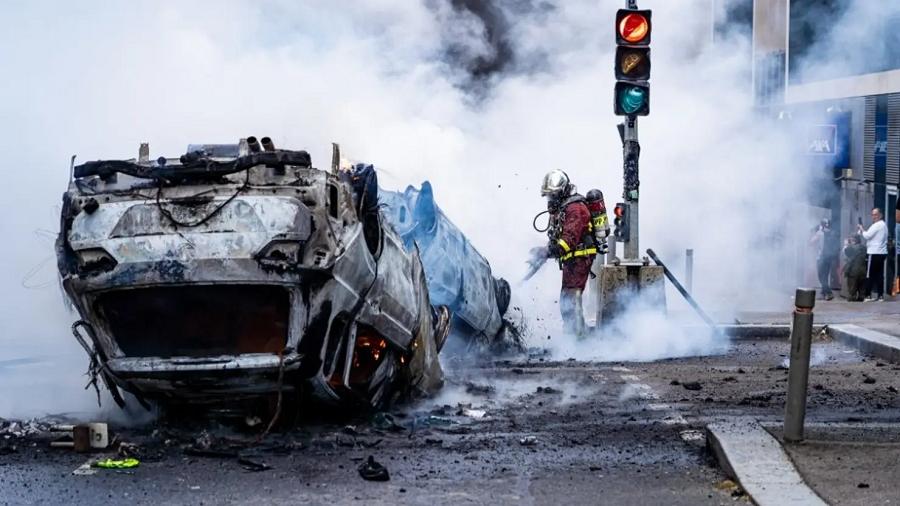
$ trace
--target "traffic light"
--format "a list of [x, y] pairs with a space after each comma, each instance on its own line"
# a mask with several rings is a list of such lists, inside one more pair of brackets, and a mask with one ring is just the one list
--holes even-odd
[[617, 203], [614, 209], [614, 227], [615, 225], [614, 235], [618, 241], [625, 242], [629, 240], [629, 209], [628, 204], [622, 203]]
[[615, 76], [617, 81], [614, 92], [614, 110], [616, 115], [625, 116], [645, 116], [649, 114], [650, 96], [649, 82], [651, 69], [650, 52], [649, 46], [651, 38], [652, 27], [651, 10], [619, 9], [616, 16], [616, 33]]

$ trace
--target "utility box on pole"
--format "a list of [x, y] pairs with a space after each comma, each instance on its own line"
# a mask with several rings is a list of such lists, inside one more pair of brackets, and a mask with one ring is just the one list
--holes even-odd
[[615, 63], [614, 114], [625, 117], [623, 123], [619, 125], [619, 132], [623, 145], [623, 202], [616, 205], [614, 223], [614, 241], [624, 242], [624, 259], [613, 257], [601, 270], [597, 280], [598, 305], [596, 321], [598, 326], [608, 321], [623, 310], [626, 304], [640, 293], [644, 302], [665, 311], [664, 268], [657, 266], [651, 266], [648, 259], [640, 256], [639, 241], [639, 168], [640, 146], [638, 138], [638, 116], [648, 116], [650, 111], [650, 43], [652, 31], [652, 11], [637, 9], [636, 0], [626, 0], [626, 8], [618, 11], [616, 17], [615, 35], [616, 45]]

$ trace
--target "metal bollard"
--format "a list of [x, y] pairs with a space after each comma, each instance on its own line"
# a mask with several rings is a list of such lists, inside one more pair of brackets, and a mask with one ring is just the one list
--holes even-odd
[[813, 309], [815, 302], [815, 290], [809, 289], [797, 289], [795, 296], [795, 307], [791, 335], [791, 348], [790, 355], [788, 385], [784, 425], [784, 440], [790, 442], [798, 442], [803, 440], [809, 370], [810, 354], [813, 320]]
[[685, 280], [686, 290], [688, 293], [692, 293], [693, 262], [693, 257], [694, 249], [686, 249], [685, 264], [686, 269], [685, 272]]

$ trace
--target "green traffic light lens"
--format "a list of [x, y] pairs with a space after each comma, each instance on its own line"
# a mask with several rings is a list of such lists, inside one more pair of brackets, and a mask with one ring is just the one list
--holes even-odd
[[641, 88], [632, 86], [623, 90], [620, 96], [620, 104], [623, 111], [627, 114], [633, 114], [638, 112], [645, 104], [645, 91]]

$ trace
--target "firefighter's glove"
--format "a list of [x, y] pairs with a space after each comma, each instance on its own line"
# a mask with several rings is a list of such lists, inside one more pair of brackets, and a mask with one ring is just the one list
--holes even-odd
[[602, 242], [601, 242], [598, 248], [598, 253], [601, 254], [607, 254], [609, 250], [608, 242], [604, 241]]
[[552, 241], [547, 245], [548, 257], [561, 257], [564, 252], [562, 246], [557, 243]]

